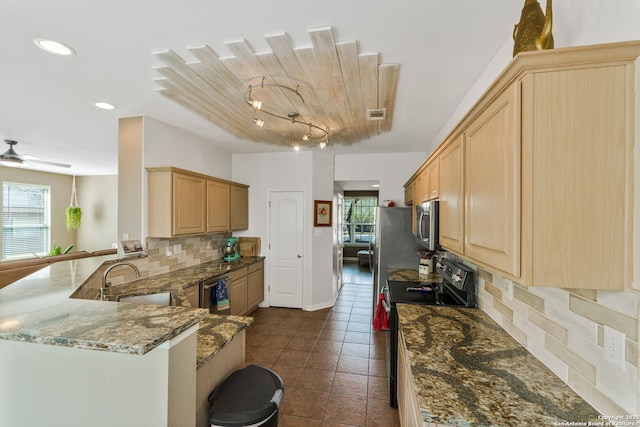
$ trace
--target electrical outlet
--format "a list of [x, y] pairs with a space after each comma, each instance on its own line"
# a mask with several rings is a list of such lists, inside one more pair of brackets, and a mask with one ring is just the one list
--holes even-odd
[[171, 246], [167, 246], [166, 249], [166, 256], [169, 257], [173, 255], [172, 248]]
[[173, 250], [175, 254], [180, 254], [182, 252], [181, 245], [182, 244], [177, 244], [173, 246]]
[[604, 352], [605, 360], [609, 361], [619, 368], [625, 370], [625, 334], [613, 328], [604, 325]]
[[512, 281], [507, 279], [505, 279], [505, 282], [507, 286], [507, 291], [508, 299], [509, 301], [513, 300], [514, 292], [514, 285]]

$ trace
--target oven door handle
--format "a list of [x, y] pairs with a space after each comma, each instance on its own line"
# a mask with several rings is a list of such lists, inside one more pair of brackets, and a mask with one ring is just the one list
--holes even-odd
[[382, 299], [381, 301], [384, 309], [387, 313], [390, 313], [391, 309], [390, 305], [387, 303], [386, 299]]

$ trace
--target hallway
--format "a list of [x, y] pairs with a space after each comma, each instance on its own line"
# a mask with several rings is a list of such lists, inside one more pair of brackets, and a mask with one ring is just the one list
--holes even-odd
[[274, 370], [283, 378], [285, 385], [285, 397], [280, 409], [279, 427], [301, 426], [314, 427], [380, 426], [389, 427], [399, 426], [398, 412], [389, 406], [386, 371], [386, 333], [372, 330], [372, 278], [368, 267], [360, 267], [355, 263], [345, 263], [343, 271], [344, 285], [333, 308], [311, 312], [282, 308], [260, 308], [251, 315], [256, 319], [247, 331], [246, 364], [255, 363]]

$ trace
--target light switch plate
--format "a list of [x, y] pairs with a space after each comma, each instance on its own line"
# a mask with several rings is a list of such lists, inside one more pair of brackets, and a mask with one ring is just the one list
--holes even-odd
[[173, 246], [173, 250], [175, 254], [180, 254], [182, 250], [181, 248], [181, 244], [177, 244]]
[[625, 370], [625, 334], [615, 329], [604, 325], [604, 352], [605, 360], [609, 361], [619, 368]]

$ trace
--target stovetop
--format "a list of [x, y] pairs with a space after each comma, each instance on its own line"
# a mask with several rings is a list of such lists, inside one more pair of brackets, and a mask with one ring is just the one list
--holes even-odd
[[428, 305], [460, 306], [464, 305], [451, 296], [446, 288], [439, 289], [437, 284], [430, 285], [419, 282], [393, 281], [387, 281], [388, 299], [390, 304], [402, 303]]
[[474, 307], [473, 297], [474, 289], [473, 270], [452, 260], [442, 258], [438, 263], [437, 270], [442, 277], [443, 283], [433, 283], [398, 281], [388, 281], [385, 292], [387, 301], [392, 305], [399, 303], [467, 307]]

